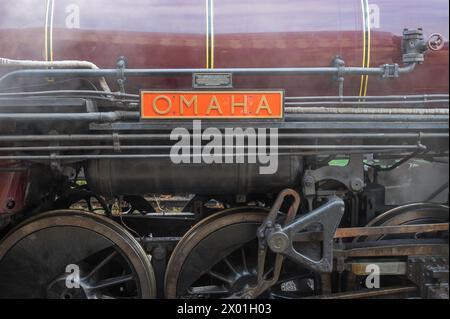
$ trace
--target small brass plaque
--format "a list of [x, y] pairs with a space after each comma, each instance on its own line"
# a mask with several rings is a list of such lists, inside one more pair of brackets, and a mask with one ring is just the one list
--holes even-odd
[[222, 89], [233, 88], [232, 77], [232, 73], [193, 73], [193, 88], [198, 89]]

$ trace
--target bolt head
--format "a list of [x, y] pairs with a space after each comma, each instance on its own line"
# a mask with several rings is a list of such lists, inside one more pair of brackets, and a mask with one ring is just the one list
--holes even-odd
[[306, 176], [304, 179], [304, 184], [306, 187], [310, 187], [314, 185], [315, 182], [313, 177], [311, 176]]
[[16, 202], [13, 200], [9, 200], [6, 204], [6, 208], [9, 210], [11, 210], [16, 206]]
[[352, 180], [350, 186], [353, 191], [357, 192], [361, 191], [364, 187], [364, 182], [359, 178], [355, 178], [353, 179]]
[[276, 253], [281, 253], [285, 251], [286, 251], [289, 246], [289, 239], [288, 235], [282, 232], [277, 232], [270, 235], [268, 240], [268, 244], [271, 250]]

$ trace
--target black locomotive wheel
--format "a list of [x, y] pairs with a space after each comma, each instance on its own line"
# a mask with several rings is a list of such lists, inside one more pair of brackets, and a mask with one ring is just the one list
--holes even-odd
[[[256, 231], [267, 215], [260, 212], [222, 212], [211, 216], [205, 221], [201, 222], [187, 233], [179, 243], [171, 256], [166, 273], [165, 292], [167, 298], [225, 298], [238, 295], [247, 287], [256, 284], [257, 244]], [[295, 298], [316, 293], [319, 285], [316, 275], [285, 260], [279, 282], [261, 296], [265, 298]], [[269, 266], [267, 273], [271, 271]]]
[[107, 218], [90, 213], [70, 210], [61, 210], [47, 213], [28, 220], [11, 232], [0, 244], [0, 298], [76, 298], [99, 299], [122, 298], [153, 298], [155, 294], [155, 282], [153, 270], [148, 257], [140, 245], [125, 229]]
[[[378, 216], [367, 224], [366, 227], [389, 226], [411, 225], [420, 224], [444, 223], [449, 221], [449, 207], [442, 205], [430, 203], [412, 203], [414, 204], [403, 205], [390, 210]], [[356, 238], [355, 241], [372, 241], [384, 239], [415, 238], [419, 238], [423, 236], [441, 237], [446, 234], [436, 234], [433, 233], [429, 234], [418, 234], [379, 236], [373, 236]]]

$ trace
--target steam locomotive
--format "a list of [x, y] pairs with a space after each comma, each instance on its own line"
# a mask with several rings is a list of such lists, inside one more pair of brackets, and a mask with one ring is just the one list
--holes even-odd
[[449, 100], [448, 1], [330, 0], [228, 0], [157, 0], [151, 1], [19, 0], [0, 2], [0, 298], [244, 298], [448, 298], [448, 178]]

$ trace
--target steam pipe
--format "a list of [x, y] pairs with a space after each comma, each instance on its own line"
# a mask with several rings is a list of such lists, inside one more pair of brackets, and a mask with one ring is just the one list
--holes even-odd
[[[285, 104], [287, 112], [294, 112], [294, 106], [323, 106], [327, 105], [340, 106], [365, 106], [369, 105], [378, 108], [384, 108], [388, 105], [390, 109], [395, 108], [399, 108], [403, 109], [410, 108], [420, 108], [427, 104], [438, 104], [439, 109], [444, 109], [448, 110], [449, 94], [427, 94], [425, 95], [407, 95], [365, 96], [362, 101], [360, 96], [347, 96], [343, 97], [335, 96], [325, 96], [285, 97]], [[56, 97], [60, 98], [81, 97], [84, 99], [99, 99], [113, 102], [119, 102], [136, 103], [125, 107], [130, 110], [138, 109], [139, 95], [135, 94], [113, 93], [102, 91], [80, 90], [60, 90], [58, 91], [17, 92], [15, 93], [0, 93], [0, 107], [5, 106], [11, 106], [1, 102], [5, 97], [13, 99], [30, 96], [43, 98]], [[410, 112], [409, 109], [400, 112]]]
[[306, 122], [310, 121], [317, 122], [330, 122], [343, 121], [347, 122], [355, 121], [353, 122], [366, 121], [374, 121], [397, 122], [410, 122], [443, 121], [449, 121], [449, 115], [412, 115], [384, 114], [316, 114], [290, 114], [285, 118], [287, 122], [294, 121], [299, 121]]
[[[45, 61], [23, 60], [17, 60], [2, 58], [0, 58], [0, 66], [15, 67], [40, 68], [85, 68], [97, 70], [99, 69], [98, 66], [91, 62], [87, 61], [72, 60], [58, 61]], [[104, 91], [109, 92], [111, 91], [105, 79], [106, 78], [101, 77], [99, 81], [100, 85]]]
[[[52, 91], [19, 92], [5, 93], [0, 93], [0, 97], [42, 96], [46, 97], [54, 95], [58, 96], [62, 94], [73, 95], [106, 95], [121, 98], [127, 97], [128, 98], [134, 98], [139, 99], [139, 94], [127, 94], [119, 92], [112, 92], [89, 90], [54, 90]], [[364, 96], [364, 101], [375, 100], [394, 100], [407, 101], [416, 100], [413, 102], [434, 102], [436, 101], [449, 103], [449, 94], [421, 94], [419, 95], [390, 95], [368, 96]], [[345, 100], [361, 100], [361, 96], [297, 96], [289, 96], [284, 99], [288, 101], [304, 100], [308, 101], [315, 100], [323, 101], [334, 100], [338, 101]], [[288, 102], [292, 104], [296, 102]]]
[[[278, 145], [277, 148], [281, 150], [368, 150], [391, 149], [417, 149], [419, 145]], [[80, 150], [84, 151], [103, 150], [109, 150], [113, 151], [117, 148], [112, 145], [77, 145], [75, 146], [30, 146], [4, 147], [0, 147], [0, 152], [15, 152], [38, 151], [71, 151]], [[174, 145], [120, 145], [120, 150], [170, 150]], [[249, 149], [253, 146], [243, 145], [237, 145], [233, 146], [222, 146], [221, 149]], [[195, 145], [188, 148], [191, 149], [195, 149]]]
[[0, 122], [3, 121], [75, 121], [98, 122], [113, 122], [123, 120], [139, 120], [139, 112], [113, 111], [115, 112], [104, 112], [82, 113], [8, 113], [0, 114]]
[[400, 101], [402, 100], [391, 101], [387, 100], [373, 101], [321, 101], [302, 102], [304, 101], [289, 102], [285, 102], [285, 105], [289, 107], [298, 106], [323, 105], [338, 105], [342, 106], [363, 105], [389, 105], [389, 107], [402, 106], [408, 105], [408, 106], [412, 105], [413, 106], [419, 104], [432, 104], [437, 103], [448, 104], [450, 100], [424, 100], [423, 101], [417, 100], [408, 100]]
[[[94, 159], [139, 159], [162, 158], [170, 158], [171, 154], [119, 154], [95, 154], [73, 155], [61, 155], [57, 154], [47, 155], [12, 155], [0, 156], [0, 160], [74, 160], [78, 160], [80, 161]], [[390, 153], [396, 151], [403, 151], [420, 150], [420, 147], [412, 145], [396, 145], [390, 145], [388, 149], [384, 148], [372, 149], [369, 150], [365, 149], [353, 149], [349, 150], [336, 148], [329, 151], [323, 151], [298, 152], [276, 153], [271, 155], [278, 156], [293, 156], [310, 155], [325, 154], [329, 155], [334, 154], [364, 154], [368, 152], [373, 153]], [[225, 154], [224, 157], [234, 156], [237, 154]], [[248, 155], [259, 155], [255, 153], [245, 154]]]
[[[102, 141], [147, 140], [154, 140], [169, 139], [171, 134], [103, 134], [81, 135], [73, 134], [75, 135], [8, 135], [0, 136], [0, 142], [25, 142], [46, 141], [50, 142], [55, 141]], [[450, 139], [449, 134], [445, 133], [341, 133], [337, 134], [331, 133], [279, 133], [278, 138], [301, 139], [333, 139], [337, 138], [342, 139], [415, 139]], [[198, 135], [193, 134], [189, 137]], [[228, 136], [226, 133], [224, 136]]]
[[[285, 113], [296, 114], [325, 114], [329, 115], [346, 114], [372, 115], [375, 114], [394, 114], [417, 115], [449, 115], [449, 109], [445, 108], [389, 108], [385, 107], [379, 108], [364, 108], [338, 107], [340, 108], [334, 107], [312, 106], [306, 108], [304, 107], [297, 107], [292, 105], [285, 108]], [[309, 105], [320, 105], [320, 103], [315, 103], [313, 104], [306, 104]], [[300, 103], [295, 105], [304, 106], [306, 105]], [[335, 104], [330, 103], [331, 106]]]
[[[292, 68], [220, 68], [214, 69], [214, 73], [231, 73], [235, 75], [262, 75], [291, 76], [296, 75], [300, 76], [307, 75], [333, 75], [337, 76], [350, 75], [375, 75], [389, 77], [396, 77], [401, 74], [405, 74], [411, 72], [415, 69], [416, 63], [412, 63], [402, 67], [398, 67], [398, 65], [385, 65], [378, 67], [367, 68], [359, 67], [314, 67]], [[211, 69], [97, 69], [83, 70], [77, 69], [40, 69], [36, 70], [19, 70], [8, 73], [0, 78], [0, 83], [5, 81], [10, 78], [19, 76], [36, 77], [115, 77], [119, 78], [124, 77], [143, 77], [166, 76], [190, 76], [194, 73], [205, 74], [211, 73]], [[397, 72], [391, 75], [386, 74], [389, 67], [394, 67]]]
[[[135, 121], [139, 121], [140, 117], [140, 112], [115, 111], [113, 112], [74, 113], [0, 113], [0, 122], [5, 121], [67, 121], [100, 122]], [[372, 121], [401, 122], [408, 121], [415, 122], [438, 121], [448, 122], [448, 115], [421, 115], [375, 114], [299, 114], [291, 113], [285, 117], [285, 122], [302, 121], [306, 122], [311, 121]]]
[[[426, 101], [436, 99], [445, 99], [448, 103], [449, 94], [420, 94], [418, 95], [392, 95], [364, 96], [364, 100], [381, 100], [379, 99], [388, 100], [399, 100], [404, 101], [413, 100]], [[342, 98], [345, 100], [361, 100], [361, 96], [342, 96], [344, 97], [338, 96], [297, 96], [299, 97], [292, 96], [288, 96], [284, 98], [289, 101], [294, 100], [341, 100]]]

